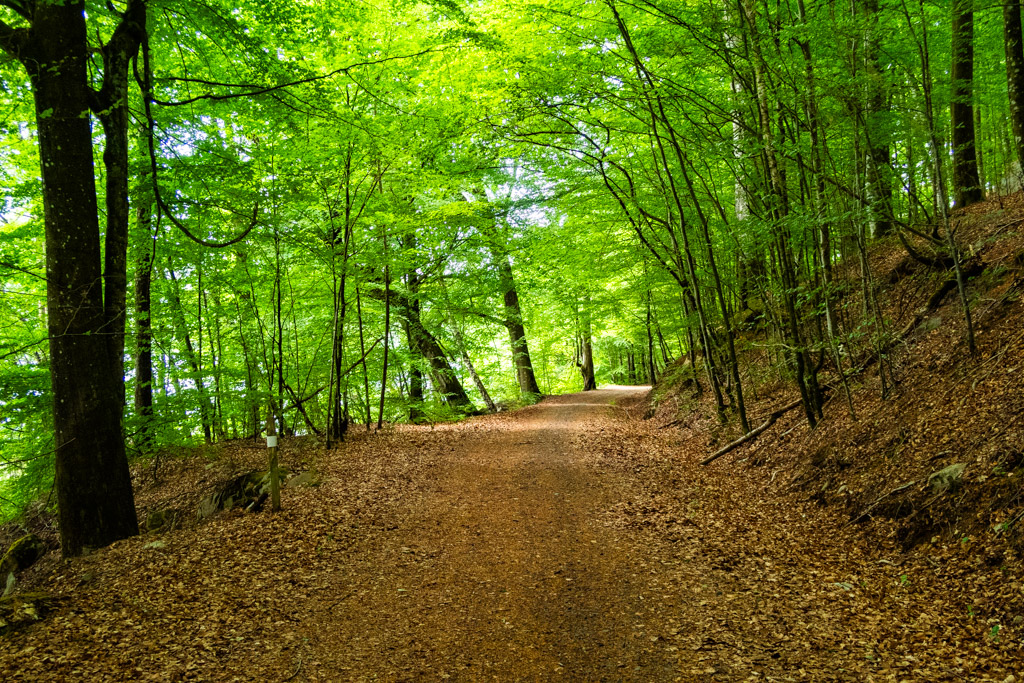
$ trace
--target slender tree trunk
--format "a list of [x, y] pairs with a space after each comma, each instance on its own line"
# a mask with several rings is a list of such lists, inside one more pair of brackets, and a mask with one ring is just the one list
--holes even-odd
[[509, 334], [518, 384], [523, 397], [536, 396], [540, 393], [528, 347], [526, 334], [522, 321], [522, 314], [517, 290], [512, 277], [511, 266], [506, 259], [503, 264], [499, 264], [500, 277], [509, 283], [504, 292], [505, 325]]
[[456, 342], [459, 348], [460, 355], [472, 380], [487, 408], [488, 412], [493, 413], [497, 412], [497, 407], [482, 380], [476, 370], [467, 351], [463, 336], [452, 320], [452, 327]]
[[[343, 252], [341, 260], [340, 271], [336, 279], [334, 327], [332, 350], [332, 389], [330, 393], [330, 422], [325, 431], [329, 434], [328, 443], [332, 439], [343, 440], [348, 427], [347, 414], [342, 405], [342, 389], [344, 357], [344, 333], [347, 311], [346, 287], [350, 241], [350, 232], [346, 223], [340, 241]], [[332, 244], [332, 249], [337, 249], [340, 237], [335, 234]]]
[[504, 323], [509, 335], [515, 370], [520, 393], [524, 398], [539, 395], [539, 389], [529, 351], [519, 296], [507, 247], [497, 228], [499, 217], [492, 212], [493, 225], [485, 225], [483, 230], [489, 242], [493, 260], [497, 268], [504, 306]]
[[952, 0], [952, 25], [951, 108], [951, 119], [953, 154], [953, 189], [956, 206], [963, 207], [982, 200], [983, 196], [976, 156], [976, 139], [973, 112], [974, 28], [973, 11], [973, 0]]
[[[694, 297], [694, 306], [700, 321], [700, 332], [705, 354], [705, 361], [710, 383], [715, 396], [717, 410], [721, 421], [725, 419], [725, 406], [717, 370], [710, 324], [705, 313], [695, 261], [688, 234], [685, 209], [674, 179], [674, 175], [668, 160], [661, 128], [666, 128], [672, 148], [689, 187], [689, 178], [686, 174], [686, 161], [682, 154], [673, 128], [665, 113], [661, 96], [652, 77], [647, 70], [634, 45], [629, 30], [612, 1], [608, 0], [608, 5], [612, 12], [619, 32], [630, 55], [637, 78], [644, 90], [644, 103], [650, 117], [650, 129], [665, 182], [679, 219], [679, 231], [682, 237], [686, 271]], [[668, 222], [671, 232], [671, 215]], [[730, 329], [728, 317], [725, 324]], [[675, 243], [675, 233], [671, 236]], [[675, 248], [678, 253], [677, 242]]]
[[[938, 206], [937, 212], [945, 229], [947, 246], [953, 260], [959, 295], [964, 312], [969, 351], [973, 356], [976, 352], [972, 317], [966, 290], [966, 283], [960, 261], [960, 253], [953, 230], [943, 170], [942, 157], [938, 140], [929, 76], [930, 70], [930, 53], [928, 48], [927, 23], [922, 21], [922, 35], [918, 46], [924, 79], [923, 83], [924, 107], [931, 148]], [[919, 13], [924, 18], [923, 0], [919, 0]], [[954, 13], [957, 5], [964, 0], [954, 0]], [[909, 12], [907, 16], [909, 22]]]
[[260, 408], [255, 393], [257, 383], [254, 378], [255, 370], [255, 363], [252, 359], [252, 354], [247, 340], [248, 336], [244, 327], [240, 300], [248, 296], [245, 292], [237, 293], [235, 299], [238, 322], [239, 341], [243, 351], [243, 358], [246, 368], [245, 384], [246, 404], [249, 414], [246, 419], [251, 420], [247, 424], [251, 427], [249, 431], [254, 441], [258, 440], [260, 432]]
[[[869, 205], [873, 236], [877, 238], [891, 233], [893, 226], [892, 189], [892, 173], [887, 115], [889, 108], [885, 85], [885, 69], [881, 53], [878, 21], [879, 5], [878, 0], [854, 0], [855, 4], [859, 4], [866, 20], [864, 47], [864, 63], [867, 75], [867, 86], [865, 116], [865, 131], [868, 149], [867, 180], [866, 187], [869, 198]], [[800, 0], [802, 21], [806, 24], [805, 11]]]
[[794, 368], [796, 381], [802, 399], [805, 415], [811, 428], [816, 426], [819, 401], [812, 388], [814, 383], [808, 381], [809, 366], [804, 348], [795, 299], [797, 284], [789, 237], [786, 233], [784, 219], [788, 213], [788, 203], [785, 185], [776, 155], [775, 142], [772, 127], [764, 60], [757, 31], [756, 17], [750, 0], [741, 0], [744, 16], [749, 29], [756, 98], [759, 116], [759, 128], [764, 148], [763, 152], [771, 194], [770, 200], [771, 205], [773, 237], [781, 279], [783, 306], [787, 325], [789, 354]]
[[185, 345], [186, 360], [193, 374], [199, 399], [200, 417], [205, 443], [212, 444], [212, 438], [210, 408], [200, 360], [190, 335], [179, 290], [177, 277], [173, 268], [169, 267], [168, 274], [172, 283], [172, 306], [179, 336]]
[[385, 248], [385, 265], [384, 269], [385, 287], [385, 315], [383, 341], [384, 346], [382, 366], [381, 387], [378, 412], [377, 429], [381, 429], [383, 424], [385, 403], [388, 375], [388, 365], [391, 315], [390, 296], [390, 268], [387, 258], [387, 237], [385, 232], [384, 242]]
[[[402, 307], [403, 323], [406, 335], [407, 344], [411, 358], [409, 382], [409, 421], [415, 424], [423, 421], [423, 379], [422, 372], [416, 360], [420, 353], [418, 340], [414, 333], [415, 326], [420, 325], [420, 304], [418, 296], [419, 276], [413, 267], [405, 275], [407, 289], [409, 293], [408, 304]], [[415, 236], [407, 232], [403, 239], [405, 250], [412, 252], [415, 248]]]
[[[218, 440], [226, 439], [227, 433], [223, 413], [224, 392], [222, 390], [222, 378], [223, 348], [220, 315], [220, 299], [216, 292], [213, 296], [214, 306], [210, 315], [211, 309], [207, 301], [208, 320], [212, 318], [209, 327], [211, 366], [214, 384], [213, 424], [215, 433]], [[206, 298], [206, 292], [202, 295]]]
[[139, 421], [136, 444], [140, 451], [145, 452], [151, 450], [153, 443], [152, 424], [153, 412], [152, 303], [151, 289], [157, 237], [152, 228], [152, 195], [150, 189], [150, 175], [144, 171], [139, 184], [139, 196], [136, 209], [136, 232], [138, 236], [134, 287], [135, 295], [136, 352], [135, 359], [134, 412]]
[[268, 406], [266, 427], [268, 451], [268, 466], [271, 491], [272, 510], [276, 512], [281, 509], [280, 490], [278, 431], [275, 424], [275, 411], [273, 406]]
[[589, 308], [590, 304], [590, 297], [586, 296], [584, 300], [583, 310], [581, 312], [581, 372], [583, 380], [583, 391], [597, 390], [593, 357], [592, 342], [591, 315]]
[[356, 289], [357, 319], [360, 343], [361, 363], [363, 374], [366, 416], [366, 428], [368, 432], [371, 428], [372, 419], [371, 414], [371, 405], [367, 366], [366, 359], [367, 352], [366, 351], [360, 291], [358, 285]]
[[645, 328], [647, 339], [647, 353], [649, 364], [649, 374], [652, 379], [652, 384], [656, 379], [657, 373], [656, 369], [654, 351], [653, 316], [651, 304], [651, 294], [649, 288], [646, 293], [645, 300], [646, 315], [645, 322]]

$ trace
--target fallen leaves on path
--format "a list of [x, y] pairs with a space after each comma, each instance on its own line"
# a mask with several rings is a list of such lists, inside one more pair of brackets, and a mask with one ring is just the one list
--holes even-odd
[[[342, 448], [326, 453], [310, 443], [286, 445], [283, 458], [295, 471], [314, 463], [324, 480], [318, 488], [285, 489], [281, 514], [225, 512], [206, 522], [132, 539], [68, 564], [50, 560], [32, 576], [32, 587], [58, 596], [51, 618], [0, 639], [0, 663], [8, 680], [222, 680], [287, 681], [388, 680], [871, 681], [1010, 680], [1022, 662], [1019, 630], [1010, 622], [994, 626], [972, 615], [988, 600], [1021, 601], [1019, 574], [972, 573], [969, 548], [935, 546], [933, 556], [914, 560], [871, 545], [834, 512], [792, 496], [764, 468], [701, 468], [703, 439], [658, 429], [610, 402], [636, 403], [637, 390], [609, 390], [552, 398], [525, 410], [434, 427], [404, 427], [372, 436], [358, 435]], [[143, 507], [171, 497], [185, 508], [205, 492], [174, 483], [206, 481], [203, 460], [164, 473], [169, 483], [139, 495]], [[260, 460], [262, 450], [230, 452], [237, 467]]]

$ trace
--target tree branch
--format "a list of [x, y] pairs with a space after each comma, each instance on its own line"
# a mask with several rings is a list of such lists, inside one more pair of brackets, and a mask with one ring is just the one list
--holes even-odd
[[[26, 55], [28, 43], [28, 31], [23, 28], [15, 28], [0, 19], [0, 49], [15, 59], [23, 62]], [[7, 3], [0, 3], [5, 6], [11, 6]]]
[[709, 464], [738, 447], [754, 439], [770, 427], [785, 413], [803, 404], [801, 398], [772, 412], [763, 424], [730, 443], [702, 461], [700, 465], [705, 466]]
[[7, 7], [11, 9], [19, 15], [27, 20], [31, 20], [31, 8], [22, 2], [13, 0], [0, 0], [0, 6]]
[[252, 97], [299, 85], [310, 83], [331, 78], [340, 74], [348, 74], [349, 71], [360, 67], [376, 65], [400, 59], [411, 59], [442, 50], [430, 48], [425, 50], [407, 55], [394, 56], [381, 59], [357, 63], [336, 69], [326, 74], [310, 77], [272, 86], [253, 84], [224, 83], [202, 79], [179, 77], [160, 79], [161, 81], [200, 84], [212, 87], [237, 88], [248, 88], [247, 92], [220, 94], [206, 93], [181, 101], [170, 102], [153, 98], [153, 102], [162, 106], [184, 106], [202, 100], [220, 101], [245, 97]]
[[30, 270], [18, 266], [8, 262], [0, 262], [0, 268], [4, 268], [20, 272], [27, 275], [37, 278], [45, 282], [49, 280], [44, 276]]

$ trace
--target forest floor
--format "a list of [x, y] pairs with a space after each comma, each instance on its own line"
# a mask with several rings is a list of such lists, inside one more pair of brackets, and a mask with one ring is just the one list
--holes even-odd
[[[318, 487], [285, 489], [281, 513], [227, 511], [199, 524], [186, 516], [178, 529], [131, 538], [71, 563], [48, 556], [22, 578], [27, 589], [47, 591], [57, 598], [52, 614], [38, 623], [0, 638], [0, 667], [6, 680], [253, 680], [257, 681], [424, 680], [723, 681], [1016, 681], [1024, 661], [1019, 629], [1008, 623], [996, 630], [961, 604], [957, 585], [940, 574], [939, 562], [967, 563], [956, 543], [936, 547], [940, 560], [909, 560], [898, 548], [879, 545], [849, 526], [849, 517], [781, 486], [766, 468], [704, 468], [705, 443], [642, 418], [645, 390], [622, 387], [546, 399], [526, 409], [446, 425], [402, 426], [375, 435], [355, 434], [343, 448], [327, 452], [308, 441], [294, 440], [283, 446], [283, 460], [294, 470], [315, 466], [323, 482]], [[165, 463], [157, 484], [142, 470], [136, 483], [140, 508], [172, 505], [192, 516], [197, 496], [217, 476], [260, 464], [266, 450], [235, 442], [212, 458], [195, 455]], [[1020, 603], [1021, 576], [1003, 572], [1001, 587], [1010, 586]]]

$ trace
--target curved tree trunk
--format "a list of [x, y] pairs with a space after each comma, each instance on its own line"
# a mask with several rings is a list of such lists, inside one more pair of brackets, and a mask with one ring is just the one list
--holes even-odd
[[536, 395], [540, 393], [528, 347], [526, 334], [522, 321], [522, 314], [518, 294], [513, 277], [511, 265], [506, 257], [499, 261], [499, 272], [503, 285], [504, 291], [503, 295], [505, 314], [505, 326], [508, 331], [513, 355], [513, 360], [520, 392], [523, 396]]
[[405, 317], [410, 341], [414, 348], [430, 364], [430, 380], [446, 405], [455, 410], [467, 413], [475, 412], [475, 408], [450, 364], [444, 351], [437, 339], [424, 327], [420, 319], [418, 306], [414, 307], [409, 299], [399, 296], [392, 292], [396, 299], [400, 313]]

